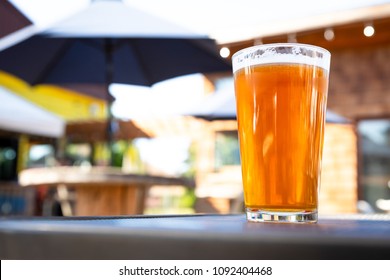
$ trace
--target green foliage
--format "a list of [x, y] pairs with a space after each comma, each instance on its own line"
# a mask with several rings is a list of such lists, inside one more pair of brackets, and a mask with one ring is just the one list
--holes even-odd
[[240, 163], [238, 136], [236, 131], [225, 131], [221, 132], [218, 132], [216, 136], [215, 151], [215, 168], [220, 168], [221, 166], [232, 165], [239, 165]]
[[183, 172], [182, 176], [189, 178], [194, 178], [196, 174], [196, 148], [194, 144], [191, 144], [188, 153], [188, 157], [186, 161], [185, 162], [187, 166], [187, 170], [184, 172]]
[[194, 189], [187, 189], [185, 194], [181, 197], [180, 198], [179, 203], [179, 207], [186, 208], [191, 208], [194, 206], [196, 199], [195, 193]]

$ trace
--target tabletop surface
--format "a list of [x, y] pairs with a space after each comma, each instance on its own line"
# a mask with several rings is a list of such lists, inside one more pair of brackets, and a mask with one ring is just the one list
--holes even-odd
[[318, 224], [290, 224], [248, 223], [243, 214], [233, 215], [143, 216], [59, 218], [34, 218], [28, 219], [14, 218], [0, 219], [0, 257], [4, 259], [162, 259], [388, 259], [390, 255], [390, 215], [356, 215], [320, 216]]

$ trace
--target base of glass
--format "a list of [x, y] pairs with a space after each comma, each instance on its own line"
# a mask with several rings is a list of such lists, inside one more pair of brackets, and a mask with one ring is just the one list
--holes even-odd
[[278, 212], [266, 211], [257, 209], [255, 210], [246, 208], [246, 214], [248, 222], [260, 222], [283, 223], [316, 223], [318, 220], [318, 216], [317, 212]]

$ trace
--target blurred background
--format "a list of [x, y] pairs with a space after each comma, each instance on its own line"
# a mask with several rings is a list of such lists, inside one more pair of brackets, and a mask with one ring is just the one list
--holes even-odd
[[[310, 1], [295, 1], [279, 0], [268, 3], [253, 0], [177, 1], [62, 0], [8, 1], [1, 0], [0, 9], [0, 215], [44, 216], [215, 213], [237, 213], [243, 211], [242, 187], [233, 83], [230, 62], [232, 54], [240, 49], [254, 45], [278, 42], [294, 42], [318, 45], [329, 50], [332, 54], [320, 200], [320, 214], [356, 213], [390, 213], [390, 1], [384, 0]], [[103, 53], [94, 56], [100, 46]], [[174, 53], [163, 52], [171, 48]]]

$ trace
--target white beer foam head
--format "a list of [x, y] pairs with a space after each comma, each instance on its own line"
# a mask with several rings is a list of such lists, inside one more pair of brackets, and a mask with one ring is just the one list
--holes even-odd
[[239, 51], [232, 56], [233, 73], [245, 67], [249, 66], [265, 64], [280, 64], [291, 63], [312, 65], [317, 66], [329, 71], [330, 65], [330, 52], [320, 47], [310, 45], [293, 43], [282, 43], [278, 44], [267, 44], [250, 47]]

